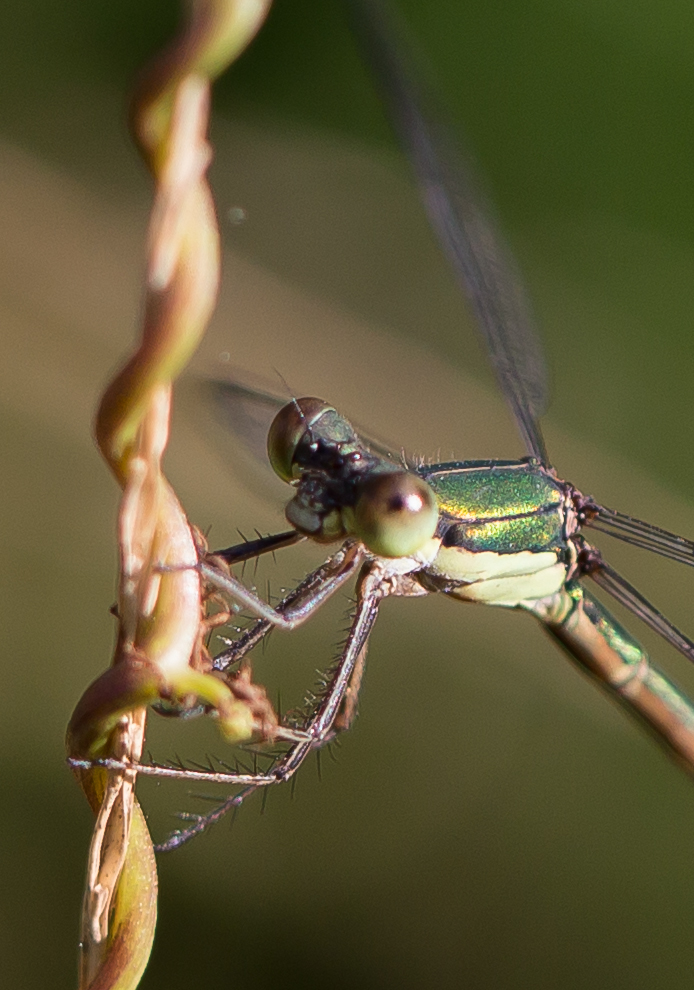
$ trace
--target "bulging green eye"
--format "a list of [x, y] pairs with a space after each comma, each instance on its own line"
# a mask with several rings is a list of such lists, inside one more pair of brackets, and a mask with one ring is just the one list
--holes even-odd
[[308, 397], [291, 401], [278, 412], [269, 429], [267, 445], [269, 460], [274, 470], [281, 479], [288, 482], [292, 481], [296, 476], [293, 469], [293, 460], [298, 446], [309, 429], [327, 412], [334, 412], [334, 408], [321, 399]]
[[438, 518], [438, 509], [435, 496], [429, 485], [415, 475], [408, 472], [374, 474], [361, 485], [353, 513], [353, 532], [373, 553], [392, 558], [408, 556], [418, 551], [435, 534]]

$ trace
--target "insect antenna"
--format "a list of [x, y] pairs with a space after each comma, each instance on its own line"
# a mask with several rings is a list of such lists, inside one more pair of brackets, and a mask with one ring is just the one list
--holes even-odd
[[312, 445], [316, 442], [310, 425], [305, 416], [294, 391], [290, 387], [286, 380], [279, 370], [275, 368], [274, 371], [280, 380], [286, 391], [299, 416], [300, 420], [304, 423], [309, 440]]

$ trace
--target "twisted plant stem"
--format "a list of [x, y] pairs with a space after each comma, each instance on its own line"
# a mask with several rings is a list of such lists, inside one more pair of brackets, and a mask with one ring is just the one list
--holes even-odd
[[[195, 667], [196, 646], [200, 639], [202, 600], [195, 539], [183, 510], [160, 466], [168, 437], [172, 383], [197, 348], [215, 304], [219, 279], [219, 237], [206, 172], [211, 156], [207, 135], [210, 82], [249, 42], [264, 19], [270, 0], [193, 0], [187, 24], [168, 49], [152, 62], [139, 83], [132, 106], [131, 127], [156, 184], [148, 239], [144, 319], [141, 338], [134, 353], [106, 389], [97, 414], [95, 432], [100, 449], [123, 490], [118, 525], [120, 568], [118, 604], [119, 631], [112, 665], [84, 692], [68, 726], [68, 754], [89, 759], [108, 757], [137, 763], [143, 746], [148, 703], [195, 694], [217, 712], [222, 729], [231, 740], [250, 736], [254, 717], [223, 682]], [[157, 878], [151, 839], [134, 793], [135, 771], [113, 773], [91, 767], [78, 770], [78, 778], [97, 816], [89, 857], [83, 907], [79, 990], [130, 990], [138, 984], [149, 957], [156, 919]]]

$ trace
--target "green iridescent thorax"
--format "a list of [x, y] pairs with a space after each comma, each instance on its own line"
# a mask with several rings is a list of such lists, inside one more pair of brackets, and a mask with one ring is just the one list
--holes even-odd
[[441, 517], [440, 528], [444, 546], [455, 546], [474, 552], [516, 553], [526, 550], [535, 552], [564, 547], [566, 543], [564, 493], [560, 484], [535, 462], [466, 462], [432, 466], [420, 472], [435, 492]]

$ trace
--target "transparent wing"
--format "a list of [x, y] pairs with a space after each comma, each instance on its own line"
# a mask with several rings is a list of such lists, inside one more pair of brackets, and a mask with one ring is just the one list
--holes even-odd
[[202, 380], [200, 384], [221, 420], [230, 432], [243, 443], [244, 447], [252, 454], [255, 460], [263, 464], [267, 464], [267, 437], [270, 425], [279, 410], [285, 405], [287, 400], [265, 391], [248, 386], [239, 381], [231, 380]]
[[[203, 380], [202, 385], [228, 429], [236, 436], [258, 461], [267, 464], [267, 436], [270, 425], [278, 411], [290, 400], [289, 396], [282, 397], [268, 391], [249, 386], [234, 378], [226, 379]], [[408, 465], [415, 462], [406, 459], [400, 447], [373, 437], [358, 424], [353, 423], [359, 435], [373, 452], [389, 460]]]
[[591, 503], [590, 514], [585, 521], [585, 525], [640, 548], [646, 549], [673, 560], [694, 566], [694, 542], [653, 525], [613, 510]]
[[547, 387], [544, 357], [534, 329], [529, 307], [513, 259], [493, 221], [491, 211], [476, 182], [470, 160], [447, 132], [429, 94], [416, 84], [391, 16], [385, 17], [384, 4], [375, 0], [349, 0], [347, 5], [366, 61], [380, 84], [391, 121], [415, 171], [429, 220], [474, 312], [499, 383], [513, 411], [527, 452], [547, 464], [546, 450], [538, 420], [547, 405]]
[[625, 579], [608, 564], [594, 548], [590, 548], [594, 562], [588, 574], [596, 583], [658, 634], [690, 661], [694, 661], [694, 642], [676, 627]]

